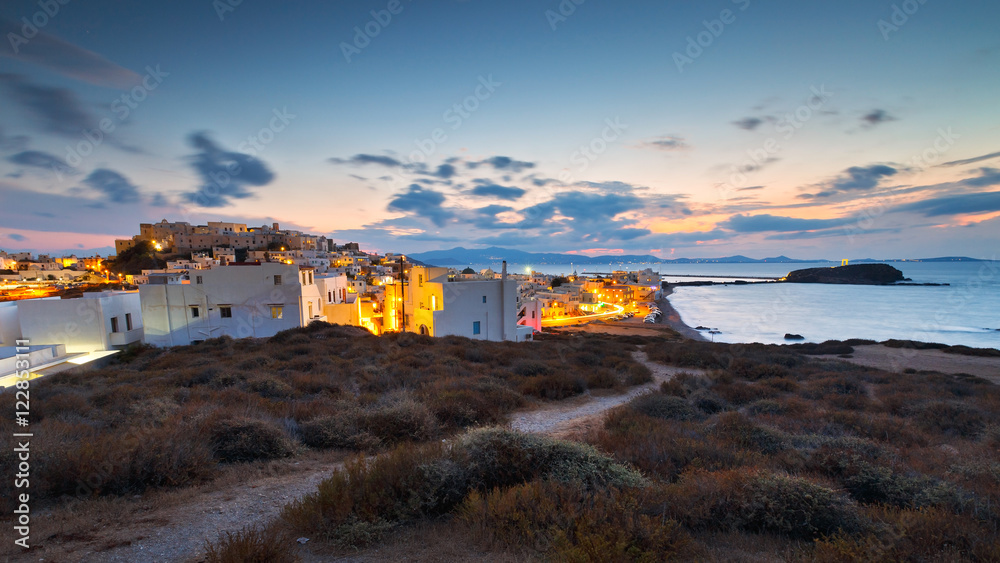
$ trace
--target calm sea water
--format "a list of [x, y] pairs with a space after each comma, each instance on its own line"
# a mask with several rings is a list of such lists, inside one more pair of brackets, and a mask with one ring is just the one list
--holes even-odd
[[[948, 287], [921, 287], [847, 286], [816, 284], [756, 284], [676, 288], [670, 300], [686, 324], [693, 327], [701, 325], [720, 330], [714, 339], [725, 342], [785, 343], [785, 333], [801, 334], [809, 343], [833, 339], [864, 338], [880, 341], [892, 338], [1000, 349], [1000, 286], [1000, 262], [896, 262], [891, 264], [916, 283], [950, 283]], [[508, 272], [525, 273], [532, 270], [550, 274], [609, 272], [616, 270], [641, 270], [648, 267], [660, 273], [665, 281], [734, 281], [715, 276], [742, 277], [748, 281], [761, 277], [780, 278], [792, 270], [837, 265], [824, 261], [820, 263], [690, 264], [634, 264], [580, 265], [562, 264], [542, 265], [508, 264]], [[472, 265], [475, 270], [490, 268], [500, 271], [500, 263]]]
[[[785, 343], [784, 333], [800, 334], [812, 343], [831, 339], [864, 338], [880, 341], [892, 338], [1000, 349], [1000, 296], [1000, 262], [936, 263], [903, 262], [891, 264], [917, 283], [950, 283], [947, 287], [846, 286], [815, 284], [756, 284], [676, 288], [670, 300], [687, 325], [705, 326], [722, 331], [713, 338], [725, 342]], [[674, 273], [703, 275], [707, 278], [720, 275], [753, 276], [781, 276], [793, 269], [831, 265], [824, 264], [799, 264], [693, 265], [684, 270], [679, 265], [661, 269], [666, 280]]]

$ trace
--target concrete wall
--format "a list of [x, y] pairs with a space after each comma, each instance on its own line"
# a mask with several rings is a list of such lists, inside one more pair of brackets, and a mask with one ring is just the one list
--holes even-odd
[[17, 302], [0, 302], [0, 346], [16, 346], [15, 341], [20, 338], [20, 329]]
[[[407, 314], [411, 318], [406, 330], [418, 333], [424, 331], [433, 336], [457, 335], [474, 339], [500, 341], [517, 339], [517, 282], [513, 280], [469, 281], [448, 282], [446, 270], [442, 273], [440, 268], [412, 268], [406, 297]], [[425, 280], [421, 285], [421, 276], [429, 277], [432, 281]], [[479, 322], [479, 334], [475, 334], [475, 325]]]
[[[272, 336], [278, 332], [307, 324], [310, 302], [314, 318], [322, 315], [323, 305], [315, 284], [303, 285], [298, 266], [267, 263], [258, 265], [220, 267], [201, 272], [203, 284], [144, 285], [140, 287], [146, 342], [158, 346], [186, 345], [192, 342], [226, 335], [236, 338]], [[272, 307], [282, 307], [281, 319], [272, 318]], [[232, 317], [222, 317], [222, 306], [228, 306]], [[282, 285], [274, 285], [274, 275], [282, 276]], [[192, 311], [196, 307], [199, 317], [194, 317]]]
[[131, 314], [134, 333], [140, 341], [143, 322], [139, 292], [106, 292], [99, 294], [88, 294], [78, 299], [32, 299], [18, 302], [18, 316], [22, 337], [29, 340], [32, 345], [55, 344], [65, 344], [67, 352], [72, 353], [109, 350], [121, 347], [111, 344], [112, 318], [118, 318], [119, 332], [127, 332], [126, 314]]

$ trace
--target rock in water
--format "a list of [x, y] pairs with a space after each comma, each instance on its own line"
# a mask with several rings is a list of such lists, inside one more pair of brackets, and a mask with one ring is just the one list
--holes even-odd
[[785, 340], [795, 340], [793, 341], [805, 340], [805, 339], [802, 335], [787, 333], [783, 336]]
[[786, 276], [785, 281], [792, 283], [814, 283], [868, 285], [888, 285], [905, 280], [901, 271], [887, 264], [859, 264], [827, 268], [814, 268], [792, 271]]

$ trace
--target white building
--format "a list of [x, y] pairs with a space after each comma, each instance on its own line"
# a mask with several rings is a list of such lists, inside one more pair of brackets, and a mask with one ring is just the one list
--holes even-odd
[[402, 300], [398, 296], [400, 285], [386, 286], [385, 310], [383, 324], [387, 330], [398, 330], [399, 320], [405, 315], [406, 331], [437, 336], [457, 335], [473, 339], [497, 341], [516, 341], [531, 340], [532, 327], [517, 325], [517, 281], [507, 279], [505, 271], [498, 280], [450, 281], [447, 268], [413, 267], [407, 277]]
[[[67, 353], [83, 353], [121, 349], [130, 344], [143, 341], [143, 325], [139, 293], [135, 291], [127, 292], [84, 293], [82, 297], [72, 299], [48, 298], [16, 301], [16, 318], [20, 333], [17, 338], [29, 340], [32, 345], [64, 345]], [[15, 314], [11, 313], [9, 306], [0, 311], [0, 336], [4, 337], [3, 345], [12, 345], [8, 340], [13, 332], [8, 326]]]
[[235, 264], [191, 273], [190, 279], [178, 284], [152, 275], [148, 283], [140, 287], [146, 342], [158, 346], [184, 345], [225, 335], [236, 338], [272, 336], [281, 331], [306, 325], [314, 321], [324, 321], [322, 300], [312, 269], [277, 263]]

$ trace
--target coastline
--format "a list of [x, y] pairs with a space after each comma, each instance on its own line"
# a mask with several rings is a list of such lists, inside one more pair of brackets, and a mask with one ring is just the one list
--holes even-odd
[[685, 324], [676, 309], [673, 307], [668, 298], [673, 292], [673, 286], [668, 284], [661, 289], [661, 296], [656, 302], [658, 306], [664, 315], [661, 322], [679, 333], [686, 338], [698, 341], [710, 341], [701, 332]]

